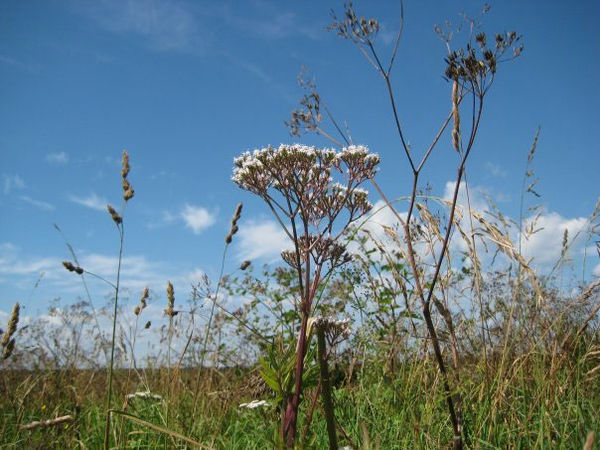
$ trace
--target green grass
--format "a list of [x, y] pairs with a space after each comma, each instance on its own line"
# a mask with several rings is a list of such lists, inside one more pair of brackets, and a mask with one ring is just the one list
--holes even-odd
[[[549, 378], [549, 362], [543, 358], [532, 358], [516, 371], [506, 374], [507, 378], [488, 383], [484, 373], [476, 367], [465, 367], [460, 373], [466, 443], [471, 448], [491, 449], [502, 448], [581, 448], [589, 431], [598, 430], [600, 413], [600, 389], [596, 383], [585, 381], [580, 370], [572, 371], [569, 360]], [[337, 422], [342, 429], [339, 445], [363, 446], [368, 438], [373, 448], [445, 448], [451, 440], [451, 430], [439, 376], [432, 360], [401, 364], [394, 374], [386, 373], [376, 364], [366, 365], [350, 383], [343, 382], [334, 389]], [[101, 374], [90, 371], [31, 373], [4, 371], [0, 407], [3, 423], [0, 441], [3, 448], [101, 448], [104, 434], [103, 381]], [[198, 417], [189, 417], [194, 402], [191, 393], [180, 387], [171, 400], [169, 428], [209, 447], [224, 449], [259, 449], [269, 447], [269, 441], [278, 431], [278, 415], [274, 409], [245, 410], [238, 407], [239, 403], [249, 399], [243, 390], [244, 375], [241, 371], [230, 371], [213, 386], [211, 392], [202, 392]], [[133, 449], [185, 447], [185, 443], [135, 423], [115, 417], [112, 425], [113, 443], [118, 435], [121, 448]], [[135, 399], [129, 403], [127, 411], [144, 420], [165, 427], [165, 403]], [[304, 448], [327, 448], [327, 435], [322, 410], [317, 406], [309, 433], [303, 443]], [[20, 432], [17, 425], [65, 414], [74, 414], [75, 423]], [[126, 371], [120, 370], [115, 375], [118, 403], [124, 399]], [[312, 392], [308, 391], [302, 405], [298, 436], [304, 436], [304, 421]], [[152, 391], [160, 394], [164, 388], [159, 372], [153, 374], [157, 382]], [[195, 375], [191, 370], [182, 375], [180, 386]], [[93, 381], [85, 396], [81, 395], [93, 375]]]

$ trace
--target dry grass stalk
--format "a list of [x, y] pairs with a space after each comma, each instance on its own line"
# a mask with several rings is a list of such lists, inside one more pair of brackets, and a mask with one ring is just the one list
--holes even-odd
[[1, 342], [2, 347], [4, 347], [2, 359], [8, 359], [11, 355], [14, 349], [15, 343], [13, 336], [16, 332], [19, 319], [19, 315], [20, 307], [18, 301], [13, 307], [8, 323], [7, 329], [4, 333]]
[[453, 123], [452, 138], [453, 146], [457, 152], [459, 149], [460, 125], [460, 119], [458, 107], [459, 101], [459, 96], [458, 92], [459, 88], [459, 84], [456, 78], [453, 83], [452, 92], [452, 109]]
[[586, 441], [584, 445], [583, 450], [592, 450], [595, 440], [595, 433], [594, 431], [590, 431], [587, 436]]
[[56, 417], [58, 418], [41, 421], [34, 421], [24, 425], [20, 425], [19, 428], [21, 430], [32, 430], [39, 427], [48, 427], [60, 425], [66, 423], [71, 423], [75, 420], [73, 416], [69, 415], [64, 415], [66, 416]]
[[156, 425], [144, 420], [137, 417], [131, 414], [121, 411], [112, 409], [108, 410], [109, 414], [114, 414], [119, 415], [124, 418], [169, 436], [173, 438], [181, 440], [191, 445], [195, 448], [206, 449], [212, 449], [212, 447], [205, 446], [199, 442], [193, 440], [181, 434]]

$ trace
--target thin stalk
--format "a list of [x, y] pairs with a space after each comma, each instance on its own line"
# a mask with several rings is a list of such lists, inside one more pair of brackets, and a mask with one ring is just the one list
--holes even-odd
[[332, 396], [332, 392], [327, 361], [327, 356], [325, 336], [325, 332], [322, 326], [318, 326], [317, 329], [318, 354], [322, 392], [321, 392], [327, 427], [329, 442], [329, 446], [330, 450], [336, 450], [338, 447], [335, 422], [334, 407]]
[[119, 227], [117, 224], [120, 236], [120, 242], [116, 283], [115, 288], [115, 293], [113, 315], [113, 320], [111, 346], [111, 350], [110, 363], [108, 375], [108, 384], [106, 398], [106, 417], [104, 441], [104, 449], [107, 450], [109, 448], [110, 440], [110, 414], [112, 395], [112, 387], [114, 364], [114, 354], [116, 333], [116, 329], [118, 306], [118, 300], [120, 281], [124, 236], [124, 226], [122, 222]]

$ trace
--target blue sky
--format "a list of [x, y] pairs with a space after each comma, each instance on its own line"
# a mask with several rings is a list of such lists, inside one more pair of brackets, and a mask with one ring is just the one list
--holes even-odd
[[[264, 205], [230, 181], [233, 158], [245, 150], [288, 141], [327, 146], [329, 142], [316, 136], [290, 137], [284, 123], [302, 95], [295, 81], [302, 66], [308, 66], [326, 103], [340, 122], [346, 122], [356, 143], [367, 145], [382, 157], [379, 181], [391, 198], [408, 194], [411, 174], [398, 145], [383, 84], [354, 46], [325, 31], [332, 7], [341, 13], [341, 2], [212, 1], [138, 0], [27, 1], [4, 0], [0, 6], [0, 309], [8, 312], [14, 301], [21, 301], [28, 315], [42, 315], [55, 297], [68, 304], [83, 295], [82, 284], [59, 265], [71, 256], [53, 224], [58, 223], [86, 269], [112, 277], [119, 238], [104, 204], [120, 205], [120, 157], [123, 149], [129, 150], [132, 167], [130, 178], [137, 194], [126, 210], [124, 286], [135, 302], [146, 283], [158, 291], [171, 278], [180, 297], [187, 300], [190, 285], [205, 271], [213, 279], [218, 272], [223, 243], [235, 205], [242, 200], [245, 206], [239, 232], [229, 253], [227, 268], [232, 271], [247, 257], [258, 263], [275, 260], [283, 238]], [[524, 53], [515, 61], [501, 66], [487, 101], [482, 127], [468, 169], [469, 183], [480, 200], [486, 191], [507, 215], [516, 218], [526, 156], [538, 126], [542, 129], [534, 165], [544, 206], [543, 231], [529, 249], [549, 264], [560, 250], [563, 229], [581, 230], [599, 195], [597, 176], [600, 165], [600, 91], [597, 86], [600, 69], [600, 2], [548, 2], [491, 1], [491, 12], [482, 18], [485, 30], [491, 33], [515, 30], [523, 35]], [[461, 10], [475, 16], [483, 3], [471, 1], [405, 1], [405, 27], [393, 79], [405, 134], [416, 153], [428, 145], [450, 106], [450, 87], [443, 79], [445, 46], [432, 30], [435, 24], [449, 20], [458, 25]], [[358, 13], [379, 18], [382, 28], [377, 44], [383, 55], [389, 55], [393, 33], [398, 29], [399, 2], [356, 2]], [[455, 174], [449, 136], [445, 136], [422, 178], [430, 182], [434, 195], [445, 195]], [[102, 304], [107, 290], [94, 284], [94, 297]], [[573, 246], [574, 258], [582, 253], [583, 243]], [[589, 266], [600, 274], [598, 257]], [[156, 292], [156, 302], [162, 302], [162, 292]]]

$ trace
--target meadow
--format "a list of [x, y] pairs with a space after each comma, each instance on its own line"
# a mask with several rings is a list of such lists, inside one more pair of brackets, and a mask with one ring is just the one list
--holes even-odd
[[[380, 78], [388, 95], [390, 112], [413, 189], [402, 198], [389, 198], [377, 182], [377, 172], [387, 159], [358, 144], [324, 106], [315, 82], [300, 77], [305, 94], [286, 122], [294, 139], [311, 132], [329, 140], [331, 149], [288, 143], [241, 154], [234, 162], [232, 181], [241, 188], [240, 199], [258, 196], [288, 236], [291, 248], [282, 251], [280, 263], [261, 266], [246, 260], [232, 273], [224, 273], [228, 250], [244, 222], [244, 204], [232, 205], [230, 228], [224, 231], [218, 279], [205, 278], [182, 294], [166, 279], [163, 293], [143, 289], [135, 303], [123, 303], [121, 264], [111, 280], [102, 279], [111, 294], [100, 307], [85, 281], [99, 276], [86, 270], [66, 237], [71, 258], [62, 268], [80, 279], [87, 298], [66, 308], [51, 308], [48, 317], [22, 325], [18, 302], [1, 330], [0, 393], [0, 448], [183, 448], [228, 449], [300, 448], [399, 449], [593, 448], [600, 428], [600, 280], [589, 273], [594, 251], [573, 260], [570, 250], [577, 240], [592, 250], [600, 232], [600, 199], [578, 235], [563, 234], [560, 256], [552, 266], [539, 268], [523, 249], [524, 243], [540, 232], [541, 207], [534, 167], [540, 129], [533, 135], [529, 152], [524, 155], [519, 220], [510, 220], [490, 198], [484, 210], [471, 207], [467, 178], [469, 156], [479, 150], [476, 138], [488, 94], [503, 65], [520, 56], [523, 47], [518, 33], [470, 33], [464, 46], [456, 48], [451, 34], [437, 30], [447, 47], [446, 72], [449, 111], [428, 147], [419, 152], [406, 142], [392, 77], [403, 32], [400, 28], [391, 57], [384, 61], [374, 43], [380, 27], [377, 19], [360, 17], [349, 2], [339, 17], [335, 16], [329, 30], [355, 45]], [[135, 156], [123, 151], [120, 177], [122, 206], [107, 205], [106, 219], [114, 223], [121, 261], [126, 240], [127, 204], [135, 201], [135, 180], [129, 180]], [[456, 178], [448, 199], [432, 195], [427, 189], [423, 171], [436, 151], [453, 151], [456, 164], [449, 172]], [[165, 309], [160, 323], [149, 321], [145, 315], [149, 303]], [[382, 211], [392, 219], [384, 226], [373, 220]], [[151, 351], [140, 352], [140, 342], [151, 343]], [[375, 207], [368, 198], [377, 195], [381, 199]]]

